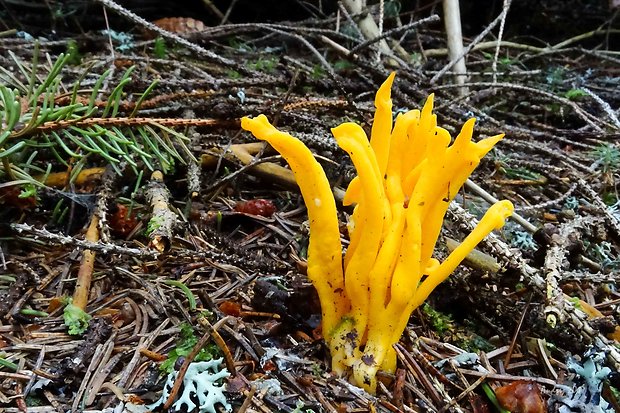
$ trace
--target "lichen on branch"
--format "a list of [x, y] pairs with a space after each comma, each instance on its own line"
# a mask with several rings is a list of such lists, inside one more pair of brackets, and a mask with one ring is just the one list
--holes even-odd
[[147, 234], [150, 239], [149, 246], [161, 253], [167, 251], [170, 247], [170, 243], [173, 236], [174, 230], [178, 223], [176, 214], [170, 210], [169, 201], [170, 193], [165, 185], [163, 174], [159, 171], [154, 171], [151, 176], [151, 180], [149, 181], [145, 195], [152, 209], [152, 214], [147, 227]]

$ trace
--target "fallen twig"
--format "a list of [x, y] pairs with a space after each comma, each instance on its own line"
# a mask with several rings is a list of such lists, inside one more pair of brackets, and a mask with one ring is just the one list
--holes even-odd
[[152, 209], [152, 215], [148, 223], [147, 232], [150, 239], [150, 246], [161, 253], [167, 251], [170, 247], [174, 229], [178, 223], [176, 214], [171, 211], [168, 203], [170, 196], [169, 192], [163, 181], [163, 174], [159, 171], [154, 171], [148, 184], [145, 196]]
[[[8, 225], [13, 232], [20, 234], [24, 233], [33, 235], [37, 240], [40, 239], [56, 244], [72, 246], [98, 252], [106, 255], [113, 254], [154, 259], [159, 255], [157, 252], [145, 249], [133, 248], [121, 246], [114, 244], [98, 242], [97, 243], [86, 240], [81, 240], [74, 237], [53, 233], [45, 229], [37, 228], [31, 225], [22, 223], [13, 223]], [[32, 242], [36, 241], [19, 235], [19, 239]]]
[[[72, 301], [73, 305], [84, 311], [88, 303], [88, 299], [90, 292], [90, 287], [96, 252], [89, 249], [84, 250], [82, 260], [79, 269], [75, 288]], [[88, 242], [96, 243], [99, 239], [99, 228], [98, 230], [99, 219], [95, 212], [92, 216], [85, 238]]]

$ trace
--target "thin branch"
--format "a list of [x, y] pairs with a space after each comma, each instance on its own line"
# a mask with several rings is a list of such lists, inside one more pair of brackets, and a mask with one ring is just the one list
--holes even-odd
[[[95, 257], [96, 253], [89, 249], [84, 250], [78, 273], [76, 284], [73, 296], [73, 304], [80, 309], [84, 311], [88, 303], [88, 299], [90, 291], [90, 287], [94, 265]], [[98, 227], [99, 223], [99, 219], [96, 210], [92, 215], [90, 223], [84, 239], [95, 244], [99, 239], [99, 231]]]
[[80, 240], [71, 236], [67, 236], [50, 232], [46, 229], [42, 229], [26, 224], [13, 223], [8, 225], [13, 232], [17, 233], [20, 239], [26, 241], [35, 242], [35, 240], [27, 238], [20, 234], [30, 234], [34, 236], [36, 240], [43, 240], [60, 245], [66, 245], [96, 251], [105, 255], [115, 254], [136, 257], [153, 259], [160, 255], [154, 251], [142, 249], [126, 247], [114, 244], [98, 242], [97, 243], [84, 240]]
[[581, 89], [593, 98], [599, 105], [607, 115], [616, 127], [620, 129], [620, 122], [616, 114], [612, 108], [610, 104], [605, 101], [591, 90], [585, 87], [581, 87]]
[[456, 58], [454, 58], [446, 65], [430, 80], [430, 85], [434, 84], [449, 70], [461, 59], [471, 51], [475, 45], [479, 43], [490, 31], [494, 29], [497, 24], [502, 20], [503, 13], [499, 13], [501, 14], [483, 30]]
[[[475, 51], [491, 49], [498, 47], [506, 48], [510, 48], [529, 51], [535, 53], [541, 53], [547, 50], [547, 48], [541, 47], [525, 44], [508, 41], [502, 41], [492, 40], [494, 41], [481, 42], [475, 45], [470, 51]], [[427, 57], [434, 57], [445, 56], [449, 52], [447, 48], [439, 48], [437, 49], [428, 49], [423, 51], [423, 54]]]
[[[598, 132], [603, 132], [603, 129], [597, 123], [603, 123], [600, 119], [584, 110], [574, 102], [569, 99], [563, 97], [547, 91], [518, 84], [506, 83], [480, 82], [471, 82], [463, 84], [466, 86], [475, 87], [506, 88], [516, 90], [527, 91], [537, 95], [544, 96], [561, 103], [572, 108], [578, 116], [579, 116], [588, 124]], [[452, 88], [456, 86], [452, 85], [443, 85], [435, 87], [438, 89]]]
[[444, 21], [447, 40], [447, 45], [449, 53], [449, 57], [454, 63], [455, 80], [457, 85], [459, 85], [458, 91], [460, 96], [464, 96], [468, 94], [467, 88], [463, 86], [466, 80], [466, 75], [467, 71], [464, 57], [466, 53], [463, 52], [463, 44], [460, 13], [459, 0], [443, 0]]
[[[469, 179], [466, 179], [465, 186], [487, 201], [491, 203], [496, 203], [500, 201], [474, 182]], [[524, 218], [516, 213], [512, 213], [511, 219], [518, 223], [525, 229], [529, 232], [532, 233], [536, 232], [537, 227], [532, 224]]]
[[242, 73], [246, 73], [249, 71], [231, 60], [222, 57], [169, 31], [165, 30], [154, 24], [149, 22], [141, 17], [111, 0], [95, 0], [97, 1], [106, 7], [129, 19], [135, 23], [140, 25], [164, 38], [177, 43], [202, 56], [222, 65], [234, 68]]
[[[193, 126], [213, 126], [238, 125], [238, 121], [233, 122], [224, 120], [212, 119], [195, 119], [173, 118], [142, 118], [120, 117], [112, 118], [93, 118], [57, 121], [48, 121], [28, 131], [28, 133], [19, 135], [20, 138], [45, 132], [67, 128], [73, 126], [82, 128], [96, 125], [106, 129], [114, 126], [125, 127], [136, 127], [149, 125], [154, 126], [184, 127]], [[10, 137], [17, 135], [21, 131], [14, 131]]]
[[492, 67], [493, 79], [494, 84], [497, 80], [497, 63], [499, 55], [500, 46], [503, 35], [505, 22], [507, 14], [511, 4], [511, 0], [504, 0], [502, 12], [502, 16], [499, 29], [497, 46], [495, 52]]
[[[366, 39], [373, 39], [380, 36], [381, 34], [377, 25], [371, 14], [366, 9], [366, 0], [343, 0], [343, 3], [346, 9], [353, 15], [360, 15], [362, 16], [358, 23], [359, 29]], [[380, 39], [378, 44], [380, 52], [390, 56], [392, 52], [385, 40]]]
[[409, 30], [421, 25], [435, 22], [440, 20], [438, 15], [435, 14], [420, 20], [418, 20], [382, 33], [382, 34], [374, 38], [368, 40], [354, 47], [348, 51], [349, 54], [353, 54], [371, 45], [388, 37], [390, 37], [401, 32]]

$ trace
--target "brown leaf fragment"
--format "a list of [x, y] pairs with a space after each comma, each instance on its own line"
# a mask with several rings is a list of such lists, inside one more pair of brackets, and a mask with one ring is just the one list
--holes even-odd
[[21, 210], [29, 210], [35, 208], [37, 204], [37, 200], [35, 196], [29, 196], [23, 197], [23, 190], [22, 186], [16, 185], [14, 186], [9, 186], [0, 188], [0, 205], [17, 208]]
[[237, 203], [234, 208], [236, 212], [239, 212], [253, 215], [257, 215], [265, 217], [271, 217], [276, 211], [276, 207], [272, 201], [265, 199], [252, 199], [254, 200], [242, 201]]
[[222, 302], [219, 306], [220, 311], [226, 315], [234, 316], [235, 317], [239, 317], [239, 316], [241, 312], [241, 308], [240, 304], [237, 303], [232, 301], [227, 300], [227, 301]]
[[241, 374], [236, 375], [238, 376], [232, 378], [228, 380], [226, 387], [226, 392], [233, 394], [240, 394], [250, 389], [250, 385], [248, 383], [248, 379]]
[[278, 367], [275, 362], [271, 360], [267, 360], [264, 364], [263, 369], [266, 372], [278, 371]]
[[305, 374], [301, 376], [296, 378], [297, 382], [303, 386], [304, 386], [308, 387], [313, 385], [314, 384], [314, 380], [313, 376], [308, 374]]
[[[100, 181], [102, 176], [105, 171], [105, 167], [94, 167], [81, 170], [73, 179], [72, 183], [77, 186], [82, 187], [87, 185], [90, 186], [95, 186]], [[65, 187], [69, 182], [69, 178], [71, 177], [71, 173], [67, 171], [62, 172], [55, 172], [45, 175], [38, 175], [34, 177], [37, 181], [39, 181], [50, 187], [61, 188]]]
[[185, 34], [197, 32], [206, 30], [207, 26], [201, 21], [193, 18], [187, 17], [166, 17], [168, 18], [163, 18], [153, 21], [153, 25], [154, 24], [162, 29], [175, 33]]
[[46, 312], [51, 313], [64, 306], [64, 302], [63, 297], [52, 297], [49, 301], [48, 306]]
[[110, 215], [109, 222], [110, 227], [112, 232], [117, 236], [124, 238], [128, 236], [132, 231], [138, 223], [135, 214], [129, 212], [128, 207], [122, 204], [116, 204], [114, 213]]
[[509, 410], [513, 413], [546, 413], [547, 409], [539, 388], [534, 382], [528, 381], [516, 381], [506, 385], [495, 389], [496, 396], [499, 402], [505, 409]]
[[476, 393], [471, 393], [468, 398], [472, 409], [472, 413], [491, 413], [491, 410], [487, 401], [479, 395], [475, 394]]
[[128, 403], [139, 405], [144, 405], [145, 403], [145, 401], [138, 395], [130, 393], [125, 395], [125, 401]]

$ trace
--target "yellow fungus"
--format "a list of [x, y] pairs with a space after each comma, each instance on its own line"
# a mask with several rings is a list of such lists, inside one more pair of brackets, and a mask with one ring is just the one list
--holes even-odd
[[395, 72], [392, 72], [376, 93], [375, 103], [376, 110], [372, 127], [370, 143], [376, 157], [380, 174], [381, 177], [385, 172], [387, 164], [390, 147], [390, 136], [392, 129], [392, 112], [391, 89], [393, 81], [395, 77]]
[[[286, 159], [289, 164], [305, 200], [311, 201], [307, 204], [311, 234], [321, 234], [310, 239], [308, 250], [308, 263], [307, 274], [317, 290], [321, 302], [324, 334], [328, 334], [340, 321], [341, 317], [349, 310], [349, 303], [344, 291], [344, 280], [342, 266], [340, 234], [336, 207], [329, 183], [322, 168], [310, 151], [301, 141], [286, 133], [278, 131], [263, 114], [253, 119], [246, 117], [242, 118], [241, 127], [253, 133], [259, 139], [267, 141]], [[314, 200], [320, 200], [319, 204]]]
[[274, 128], [262, 114], [255, 119], [242, 118], [242, 127], [273, 146], [288, 162], [299, 185], [307, 207], [310, 221], [310, 242], [308, 250], [308, 276], [317, 289], [322, 307], [324, 336], [331, 353], [333, 371], [371, 392], [375, 390], [378, 369], [394, 372], [397, 360], [393, 345], [398, 342], [411, 314], [489, 232], [501, 227], [514, 208], [509, 201], [501, 201], [490, 207], [478, 225], [442, 263], [432, 257], [448, 205], [482, 158], [504, 135], [500, 135], [472, 142], [474, 118], [467, 121], [452, 144], [449, 132], [437, 125], [437, 116], [432, 113], [434, 96], [430, 95], [422, 109], [399, 114], [393, 124], [390, 91], [394, 77], [392, 73], [378, 90], [375, 101], [376, 110], [370, 140], [358, 124], [345, 123], [331, 130], [339, 146], [349, 154], [358, 174], [350, 183], [344, 197], [344, 205], [356, 204], [348, 225], [350, 241], [346, 254], [342, 257], [336, 207], [326, 176], [308, 148], [299, 140]]

